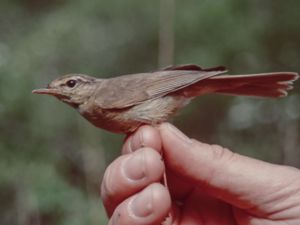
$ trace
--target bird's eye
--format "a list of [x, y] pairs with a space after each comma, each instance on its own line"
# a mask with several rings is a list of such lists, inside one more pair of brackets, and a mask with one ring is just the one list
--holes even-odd
[[72, 88], [76, 85], [77, 81], [73, 79], [69, 80], [66, 82], [66, 84], [67, 86], [71, 88]]

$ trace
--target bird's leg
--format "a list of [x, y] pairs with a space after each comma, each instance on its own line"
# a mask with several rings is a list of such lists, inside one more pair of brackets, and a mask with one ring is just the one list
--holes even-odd
[[[164, 172], [162, 181], [161, 181], [164, 186], [168, 189], [170, 188], [168, 188], [167, 179], [166, 172]], [[158, 126], [162, 123], [158, 121], [152, 121], [151, 126], [153, 126], [153, 127], [158, 129]], [[160, 155], [161, 153], [161, 158], [164, 163], [163, 152], [163, 148], [161, 152]]]
[[125, 137], [123, 141], [124, 144], [133, 133], [127, 133], [126, 132]]

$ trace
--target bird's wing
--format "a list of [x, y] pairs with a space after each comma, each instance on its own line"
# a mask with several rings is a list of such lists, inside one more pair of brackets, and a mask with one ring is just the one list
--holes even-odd
[[109, 79], [103, 81], [96, 93], [95, 103], [100, 107], [104, 109], [120, 109], [132, 106], [150, 99], [158, 98], [177, 91], [201, 80], [226, 72], [225, 67], [219, 67], [207, 69], [202, 69], [194, 65], [185, 65], [182, 66], [166, 68], [166, 70], [149, 73], [126, 75]]

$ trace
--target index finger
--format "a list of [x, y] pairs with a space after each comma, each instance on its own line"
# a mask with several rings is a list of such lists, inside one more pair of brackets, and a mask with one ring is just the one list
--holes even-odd
[[126, 139], [123, 145], [122, 150], [122, 154], [127, 154], [133, 152], [138, 149], [144, 147], [149, 147], [156, 150], [156, 151], [161, 152], [162, 146], [161, 137], [158, 129], [152, 126], [148, 125], [144, 125], [139, 128], [131, 135]]

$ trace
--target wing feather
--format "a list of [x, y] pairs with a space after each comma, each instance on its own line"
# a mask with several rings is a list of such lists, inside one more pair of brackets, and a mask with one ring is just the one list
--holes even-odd
[[172, 70], [160, 71], [149, 73], [126, 75], [114, 78], [103, 80], [101, 85], [96, 93], [95, 103], [100, 107], [104, 109], [120, 109], [136, 105], [147, 100], [161, 97], [186, 87], [204, 79], [226, 72], [223, 67], [212, 70], [207, 71], [203, 70]]

